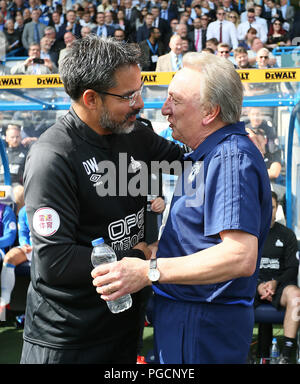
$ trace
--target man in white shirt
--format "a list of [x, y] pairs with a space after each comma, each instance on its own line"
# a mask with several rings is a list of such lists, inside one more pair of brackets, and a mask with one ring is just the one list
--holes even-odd
[[257, 37], [259, 37], [264, 44], [267, 40], [267, 34], [262, 25], [256, 22], [255, 12], [254, 8], [249, 8], [247, 14], [247, 21], [240, 23], [237, 29], [237, 34], [238, 40], [244, 40], [246, 36], [247, 31], [252, 27], [256, 29], [257, 33]]
[[207, 30], [207, 40], [212, 38], [216, 38], [220, 44], [222, 42], [227, 44], [233, 49], [237, 48], [238, 44], [237, 34], [236, 29], [233, 23], [229, 21], [225, 20], [226, 13], [222, 7], [218, 7], [216, 15], [218, 20], [209, 24]]

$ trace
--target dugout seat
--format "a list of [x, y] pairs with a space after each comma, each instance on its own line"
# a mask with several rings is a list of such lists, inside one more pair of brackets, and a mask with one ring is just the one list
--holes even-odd
[[[269, 303], [265, 303], [258, 306], [254, 311], [255, 321], [258, 325], [258, 357], [265, 357], [266, 352], [269, 351], [272, 343], [272, 324], [283, 324], [285, 312], [285, 310], [279, 311], [270, 304]], [[300, 328], [297, 335], [297, 356], [296, 354], [297, 363], [300, 364]], [[297, 254], [299, 262], [298, 277], [298, 287], [300, 287], [300, 261], [299, 257], [300, 251], [300, 241], [298, 241], [298, 254]]]

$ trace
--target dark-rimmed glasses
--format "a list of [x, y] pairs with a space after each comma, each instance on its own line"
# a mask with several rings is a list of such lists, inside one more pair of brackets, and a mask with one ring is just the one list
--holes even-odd
[[120, 95], [112, 93], [101, 91], [102, 92], [96, 91], [99, 94], [101, 94], [113, 96], [121, 98], [121, 99], [129, 101], [129, 105], [130, 107], [134, 106], [139, 95], [140, 96], [141, 96], [144, 84], [145, 83], [142, 83], [141, 88], [130, 95]]

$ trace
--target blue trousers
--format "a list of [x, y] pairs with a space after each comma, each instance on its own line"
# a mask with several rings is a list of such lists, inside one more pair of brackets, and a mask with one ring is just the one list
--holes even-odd
[[174, 301], [155, 294], [154, 303], [154, 311], [153, 318], [155, 351], [156, 361], [162, 364], [245, 364], [251, 343], [254, 323], [254, 314], [253, 307], [248, 307], [240, 305], [229, 305], [206, 303], [191, 303]]

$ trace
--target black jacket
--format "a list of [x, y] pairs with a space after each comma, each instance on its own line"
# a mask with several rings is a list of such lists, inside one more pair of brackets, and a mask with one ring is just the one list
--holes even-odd
[[[122, 196], [100, 196], [110, 186], [112, 192], [120, 189], [119, 177], [125, 181], [125, 187], [138, 176], [134, 170], [134, 162], [150, 165], [150, 161], [165, 159], [171, 161], [181, 158], [181, 150], [136, 121], [134, 130], [128, 134], [100, 136], [79, 119], [72, 109], [61, 120], [47, 130], [30, 150], [25, 167], [25, 202], [34, 247], [31, 271], [31, 282], [28, 294], [24, 339], [38, 344], [61, 348], [77, 348], [109, 342], [114, 339], [120, 339], [139, 327], [139, 293], [133, 295], [133, 307], [117, 316], [110, 313], [105, 302], [101, 300], [92, 284], [91, 274], [92, 266], [90, 260], [92, 249], [91, 240], [101, 237], [117, 251], [118, 259], [126, 256], [145, 257], [141, 251], [131, 249], [136, 243], [144, 239], [144, 220], [146, 201], [146, 196], [126, 196], [126, 190], [120, 190]], [[54, 222], [53, 218], [56, 214], [60, 218]], [[49, 229], [42, 231], [49, 221]]]

